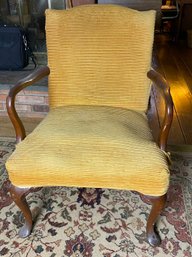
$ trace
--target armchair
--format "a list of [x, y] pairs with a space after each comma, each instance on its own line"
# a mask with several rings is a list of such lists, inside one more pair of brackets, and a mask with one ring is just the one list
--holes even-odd
[[[46, 10], [46, 26], [48, 57], [49, 66], [35, 71], [30, 75], [16, 84], [11, 90], [7, 98], [7, 110], [16, 132], [17, 145], [16, 149], [6, 162], [6, 166], [9, 177], [9, 191], [13, 199], [23, 213], [26, 222], [19, 233], [21, 237], [26, 237], [32, 232], [33, 222], [31, 212], [25, 198], [26, 194], [34, 188], [48, 186], [56, 186], [108, 188], [137, 191], [148, 196], [152, 203], [151, 213], [148, 218], [146, 232], [148, 242], [154, 246], [160, 245], [160, 237], [155, 228], [155, 221], [166, 203], [166, 195], [169, 185], [169, 171], [165, 153], [167, 140], [173, 114], [172, 101], [167, 83], [160, 74], [150, 69], [154, 30], [155, 11], [140, 12], [119, 6], [111, 5], [85, 5], [66, 10]], [[48, 114], [32, 133], [26, 137], [24, 128], [15, 109], [15, 99], [18, 92], [42, 78], [49, 75], [49, 98], [50, 110]], [[158, 145], [154, 141], [148, 123], [146, 114], [151, 84], [151, 80], [157, 85], [165, 99], [165, 114]]]

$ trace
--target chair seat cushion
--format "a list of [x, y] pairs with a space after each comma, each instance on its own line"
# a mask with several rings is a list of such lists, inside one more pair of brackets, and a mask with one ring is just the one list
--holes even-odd
[[169, 183], [169, 172], [165, 155], [158, 147], [152, 138], [151, 132], [148, 126], [146, 115], [143, 113], [121, 108], [98, 106], [65, 106], [52, 109], [44, 120], [38, 125], [36, 129], [21, 142], [17, 145], [16, 149], [7, 162], [6, 166], [11, 182], [16, 186], [22, 187], [37, 186], [66, 186], [108, 188], [134, 190], [148, 195], [159, 196], [166, 193]]

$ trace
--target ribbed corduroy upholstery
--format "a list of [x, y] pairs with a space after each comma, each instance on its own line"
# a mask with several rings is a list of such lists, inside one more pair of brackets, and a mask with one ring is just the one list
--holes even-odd
[[49, 81], [50, 111], [48, 115], [39, 126], [18, 145], [6, 164], [10, 179], [13, 185], [21, 187], [40, 186], [69, 186], [124, 189], [138, 191], [144, 194], [155, 196], [160, 196], [166, 193], [169, 183], [169, 172], [164, 154], [154, 142], [144, 112], [147, 108], [150, 86], [146, 74], [150, 67], [153, 37], [155, 11], [140, 12], [119, 6], [103, 5], [94, 5], [92, 6], [81, 6], [67, 11], [47, 10], [46, 15], [46, 21], [48, 60], [51, 72]]
[[53, 108], [41, 124], [23, 141], [18, 145], [15, 151], [9, 159], [6, 164], [10, 179], [14, 185], [21, 186], [59, 186], [61, 185], [83, 187], [116, 188], [120, 189], [135, 190], [148, 195], [158, 196], [166, 193], [169, 183], [169, 172], [164, 154], [153, 141], [152, 137], [145, 114], [121, 108], [95, 106], [69, 106]]
[[109, 5], [89, 5], [85, 6], [81, 6], [67, 10], [46, 10], [46, 24], [48, 57], [48, 61], [51, 72], [49, 80], [50, 106], [53, 107], [67, 105], [103, 105], [128, 108], [142, 111], [146, 110], [147, 106], [150, 88], [150, 83], [146, 76], [147, 71], [150, 69], [155, 15], [155, 11], [151, 11], [141, 12], [119, 6]]

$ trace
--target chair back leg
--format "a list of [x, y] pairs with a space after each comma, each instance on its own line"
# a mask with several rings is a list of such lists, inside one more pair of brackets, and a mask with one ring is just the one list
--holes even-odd
[[147, 230], [146, 228], [147, 236], [147, 240], [151, 246], [156, 246], [160, 245], [161, 241], [160, 237], [157, 231], [156, 232], [156, 228], [155, 224], [157, 219], [164, 207], [166, 202], [167, 195], [165, 193], [165, 195], [158, 197], [149, 197], [150, 200], [152, 204], [152, 208], [150, 214], [148, 218], [147, 225]]

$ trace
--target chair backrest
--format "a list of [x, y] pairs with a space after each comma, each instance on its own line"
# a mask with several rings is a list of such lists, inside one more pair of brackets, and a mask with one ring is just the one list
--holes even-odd
[[102, 105], [127, 108], [144, 111], [147, 107], [150, 88], [150, 83], [146, 75], [151, 65], [151, 57], [154, 33], [155, 11], [151, 11], [141, 12], [117, 5], [83, 5], [67, 10], [46, 10], [46, 30], [48, 57], [48, 62], [51, 72], [49, 78], [49, 95], [50, 107], [69, 105]]

